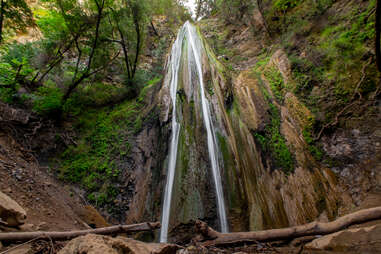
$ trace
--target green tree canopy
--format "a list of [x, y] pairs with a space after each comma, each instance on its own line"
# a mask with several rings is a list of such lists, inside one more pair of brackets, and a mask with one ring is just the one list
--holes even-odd
[[27, 3], [23, 0], [0, 0], [0, 44], [3, 38], [4, 27], [10, 30], [17, 31], [22, 30], [29, 26], [33, 24], [33, 18], [32, 13]]

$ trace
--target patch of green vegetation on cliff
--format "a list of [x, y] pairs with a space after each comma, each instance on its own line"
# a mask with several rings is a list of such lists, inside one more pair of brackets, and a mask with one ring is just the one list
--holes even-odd
[[301, 1], [297, 0], [274, 0], [276, 1], [271, 1], [271, 3], [266, 9], [264, 14], [266, 19], [273, 34], [276, 33], [281, 33], [282, 35], [283, 43], [287, 44], [289, 41], [284, 39], [292, 37], [294, 35], [305, 35], [310, 33], [311, 29], [309, 21], [314, 19], [325, 12], [334, 2], [334, 0], [305, 0]]
[[[256, 57], [258, 60], [253, 68], [251, 74], [254, 76], [252, 77], [258, 79], [262, 84], [261, 72], [265, 77], [268, 82], [269, 82], [270, 88], [273, 94], [279, 103], [283, 103], [284, 99], [284, 89], [286, 89], [283, 77], [278, 68], [274, 66], [268, 66], [271, 57], [266, 54], [262, 54]], [[261, 89], [266, 99], [269, 100], [270, 98], [269, 92], [265, 89]]]
[[[310, 91], [314, 85], [324, 82], [328, 89], [333, 89], [337, 100], [346, 103], [352, 96], [357, 84], [361, 77], [361, 69], [372, 55], [373, 42], [375, 34], [374, 25], [375, 21], [374, 14], [376, 0], [352, 1], [344, 5], [343, 1], [321, 0], [307, 0], [303, 1], [289, 0], [276, 0], [268, 4], [265, 9], [265, 17], [273, 35], [281, 38], [282, 45], [291, 56], [297, 55], [298, 61], [303, 61], [306, 65], [293, 71], [298, 85], [296, 92], [306, 99], [307, 94], [302, 90]], [[371, 65], [365, 69], [367, 77], [361, 86], [360, 92], [367, 94], [376, 88], [375, 79], [375, 67]], [[334, 8], [340, 9], [340, 12], [335, 12]], [[298, 55], [303, 54], [302, 58]], [[326, 14], [328, 10], [330, 15]]]
[[[365, 106], [376, 93], [379, 80], [379, 76], [374, 63], [374, 24], [375, 20], [374, 13], [376, 0], [368, 1], [353, 1], [344, 8], [342, 12], [338, 12], [335, 16], [330, 16], [327, 21], [307, 38], [306, 54], [302, 56], [294, 51], [298, 64], [293, 64], [293, 76], [299, 86], [296, 93], [312, 112], [319, 114], [317, 121], [303, 130], [303, 136], [309, 146], [310, 153], [318, 160], [323, 160], [329, 167], [338, 166], [334, 158], [328, 158], [322, 151], [319, 144], [315, 139], [323, 129], [322, 135], [325, 135], [326, 131], [333, 132], [338, 128], [350, 128], [354, 123], [368, 126], [368, 121], [375, 116], [373, 106]], [[322, 126], [331, 126], [325, 130]], [[351, 107], [352, 102], [357, 106]]]
[[301, 100], [308, 105], [311, 106], [316, 104], [316, 99], [312, 97], [311, 92], [315, 84], [320, 84], [324, 81], [323, 76], [324, 71], [322, 67], [317, 67], [313, 62], [308, 59], [299, 57], [295, 55], [290, 55], [289, 58], [291, 64], [293, 84], [294, 86], [292, 92]]
[[265, 69], [264, 74], [269, 83], [271, 90], [273, 94], [278, 101], [278, 102], [283, 103], [284, 99], [283, 88], [284, 90], [284, 83], [282, 75], [278, 69], [278, 68], [277, 68], [273, 66], [270, 67]]
[[257, 56], [257, 61], [252, 70], [252, 74], [256, 75], [256, 74], [260, 73], [264, 66], [266, 66], [269, 62], [271, 57], [269, 56], [265, 53], [264, 53]]
[[279, 109], [273, 104], [269, 102], [271, 120], [270, 124], [265, 127], [264, 133], [260, 133], [256, 132], [254, 136], [261, 146], [264, 151], [270, 153], [271, 157], [274, 161], [276, 167], [280, 168], [287, 174], [294, 172], [294, 159], [292, 154], [287, 146], [286, 141], [282, 134], [280, 132], [280, 128], [281, 122]]
[[322, 148], [318, 145], [316, 143], [313, 137], [313, 128], [315, 120], [313, 118], [309, 118], [309, 122], [308, 125], [305, 126], [302, 132], [304, 139], [306, 142], [308, 146], [308, 148], [310, 152], [316, 160], [321, 161], [323, 156], [323, 152]]
[[61, 155], [61, 161], [59, 171], [59, 176], [62, 180], [78, 184], [86, 190], [88, 200], [98, 207], [102, 207], [113, 202], [116, 197], [117, 192], [114, 186], [118, 181], [122, 168], [123, 161], [126, 160], [131, 150], [132, 142], [132, 136], [138, 133], [142, 128], [143, 124], [146, 119], [151, 117], [151, 115], [145, 116], [141, 114], [145, 106], [143, 97], [146, 95], [147, 91], [156, 82], [152, 82], [145, 88], [137, 99], [130, 100], [113, 107], [106, 107], [99, 109], [92, 108], [83, 109], [73, 122], [74, 128], [82, 131], [76, 145], [69, 146]]
[[206, 89], [209, 95], [213, 96], [214, 94], [214, 89], [212, 80], [208, 80], [207, 83]]
[[[264, 81], [262, 80], [260, 72], [269, 60], [268, 56], [260, 59], [253, 69], [252, 73], [255, 78], [257, 78], [261, 88], [262, 93], [269, 106], [270, 124], [266, 125], [264, 132], [255, 132], [254, 135], [255, 140], [261, 145], [263, 152], [268, 153], [274, 161], [275, 167], [280, 168], [287, 174], [288, 174], [294, 171], [294, 158], [287, 145], [284, 136], [280, 133], [281, 120], [281, 116], [278, 108], [273, 103], [274, 98], [270, 94], [265, 87]], [[268, 83], [274, 83], [269, 85], [273, 87], [274, 91], [272, 91], [274, 95], [278, 95], [277, 99], [283, 101], [283, 97], [281, 93], [278, 89], [278, 87], [283, 87], [283, 80], [281, 75], [278, 70], [269, 69], [273, 71], [268, 71], [266, 78], [271, 79]]]
[[372, 0], [369, 3], [365, 11], [361, 11], [360, 7], [352, 9], [339, 19], [331, 22], [322, 32], [318, 42], [318, 49], [324, 54], [325, 79], [330, 80], [334, 85], [336, 99], [345, 103], [349, 101], [353, 94], [362, 75], [360, 71], [368, 75], [359, 88], [359, 93], [366, 94], [376, 89], [377, 84], [374, 78], [376, 72], [375, 67], [370, 66], [362, 71], [361, 69], [366, 67], [366, 62], [369, 58], [371, 53], [369, 49], [369, 42], [372, 42], [375, 35], [374, 24], [375, 21], [373, 13], [376, 1]]

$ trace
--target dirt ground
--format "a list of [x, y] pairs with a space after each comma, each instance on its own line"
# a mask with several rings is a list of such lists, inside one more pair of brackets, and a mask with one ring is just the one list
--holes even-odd
[[[41, 169], [37, 161], [29, 151], [26, 151], [7, 135], [0, 133], [0, 191], [11, 197], [23, 207], [27, 213], [27, 221], [22, 231], [43, 230], [62, 230], [81, 229], [86, 227], [80, 216], [84, 214], [86, 210], [81, 198], [73, 192], [72, 188], [66, 187], [53, 178], [47, 167]], [[9, 231], [9, 229], [3, 229], [3, 231]]]

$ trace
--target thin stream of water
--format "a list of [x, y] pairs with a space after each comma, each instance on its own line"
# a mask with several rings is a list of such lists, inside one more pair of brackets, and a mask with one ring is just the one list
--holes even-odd
[[185, 22], [185, 27], [187, 28], [188, 36], [188, 40], [192, 49], [195, 60], [197, 66], [200, 88], [201, 99], [203, 115], [204, 123], [207, 131], [207, 135], [209, 156], [211, 163], [214, 181], [216, 190], [218, 211], [221, 229], [222, 233], [228, 232], [228, 227], [225, 209], [225, 205], [223, 192], [220, 171], [218, 160], [218, 150], [215, 136], [215, 132], [210, 111], [208, 102], [205, 95], [202, 69], [202, 65], [201, 58], [199, 52], [201, 52], [202, 44], [197, 33], [196, 29], [189, 22]]

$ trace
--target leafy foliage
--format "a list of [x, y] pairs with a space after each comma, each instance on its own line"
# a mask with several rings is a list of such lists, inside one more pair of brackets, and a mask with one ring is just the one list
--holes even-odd
[[33, 24], [33, 20], [32, 13], [27, 3], [23, 0], [1, 0], [0, 3], [0, 44], [3, 38], [3, 31], [8, 33], [18, 31], [24, 31], [27, 26], [31, 26]]
[[112, 205], [117, 193], [115, 190], [115, 185], [118, 181], [122, 168], [124, 162], [130, 154], [133, 139], [132, 136], [141, 130], [146, 117], [141, 114], [142, 110], [145, 106], [143, 98], [144, 98], [147, 90], [157, 81], [153, 80], [147, 84], [138, 98], [127, 101], [113, 108], [93, 109], [88, 109], [80, 113], [75, 121], [75, 128], [82, 130], [81, 136], [78, 145], [69, 147], [62, 155], [62, 159], [60, 171], [60, 178], [66, 181], [79, 184], [87, 191], [87, 197], [90, 202], [99, 207], [104, 207], [110, 204], [109, 208], [113, 207]]
[[298, 5], [298, 3], [302, 2], [304, 0], [276, 0], [273, 5], [275, 10], [284, 12], [285, 11], [294, 7]]
[[32, 17], [32, 13], [27, 4], [22, 0], [3, 0], [4, 6], [4, 19], [7, 26], [11, 21], [25, 27], [34, 23], [42, 33], [43, 37], [32, 43], [5, 43], [1, 49], [1, 56], [2, 62], [0, 68], [0, 99], [9, 103], [14, 103], [20, 88], [27, 91], [27, 96], [34, 106], [34, 110], [40, 114], [47, 115], [61, 115], [65, 112], [75, 112], [75, 105], [82, 105], [89, 102], [85, 97], [76, 95], [74, 99], [70, 99], [76, 91], [84, 92], [95, 83], [108, 83], [110, 75], [118, 81], [114, 83], [120, 94], [128, 94], [129, 97], [138, 95], [140, 85], [143, 81], [140, 76], [144, 71], [139, 69], [140, 56], [144, 50], [145, 38], [154, 15], [169, 15], [173, 19], [189, 17], [184, 7], [170, 0], [87, 0], [83, 1], [65, 0], [43, 0], [33, 9], [34, 21]]
[[248, 16], [251, 11], [254, 7], [253, 1], [249, 0], [218, 0], [216, 6], [220, 14], [225, 20], [228, 23], [233, 23], [237, 22], [240, 23], [244, 22], [249, 23], [250, 17]]
[[39, 88], [38, 89], [35, 94], [36, 98], [34, 102], [33, 110], [38, 113], [42, 115], [52, 116], [56, 113], [61, 109], [61, 102], [63, 94], [61, 90], [53, 83], [49, 81], [46, 85]]
[[0, 58], [0, 99], [6, 102], [11, 103], [15, 101], [17, 91], [20, 86], [20, 83], [23, 83], [23, 79], [33, 73], [33, 68], [31, 65], [32, 58], [35, 56], [35, 51], [32, 44], [28, 43], [26, 44], [10, 44], [4, 49], [5, 53]]

